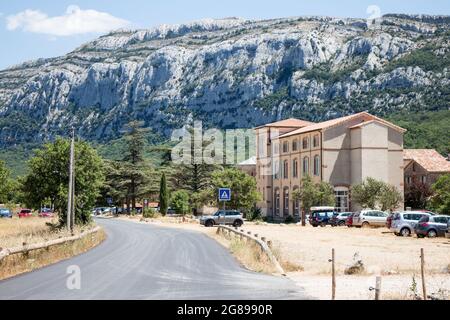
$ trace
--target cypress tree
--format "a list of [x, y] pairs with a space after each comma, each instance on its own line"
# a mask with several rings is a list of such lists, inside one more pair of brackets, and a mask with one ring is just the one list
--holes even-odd
[[167, 215], [169, 196], [168, 198], [168, 193], [166, 180], [165, 173], [163, 173], [161, 178], [160, 185], [160, 194], [159, 198], [160, 206], [160, 211], [162, 215]]

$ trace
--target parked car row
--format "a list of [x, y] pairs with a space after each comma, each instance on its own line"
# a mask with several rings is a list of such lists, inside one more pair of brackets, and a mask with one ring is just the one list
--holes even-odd
[[421, 211], [401, 211], [390, 214], [377, 210], [363, 210], [354, 213], [350, 212], [337, 212], [333, 207], [316, 207], [311, 209], [311, 214], [309, 218], [309, 223], [314, 227], [324, 227], [328, 225], [334, 226], [363, 227], [381, 227], [385, 226], [397, 236], [409, 236], [416, 234], [418, 238], [425, 237], [450, 237], [450, 216], [437, 215], [430, 211], [423, 210]]
[[[38, 213], [37, 216], [43, 218], [50, 218], [54, 217], [54, 211], [48, 208], [41, 208]], [[18, 211], [17, 212], [17, 216], [20, 218], [24, 218], [33, 217], [33, 211], [30, 209], [23, 208]], [[12, 218], [13, 216], [13, 211], [9, 209], [5, 208], [0, 208], [0, 218]]]

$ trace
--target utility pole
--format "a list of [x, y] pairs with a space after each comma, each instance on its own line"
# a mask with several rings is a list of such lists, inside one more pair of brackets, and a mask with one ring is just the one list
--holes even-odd
[[71, 141], [70, 154], [69, 177], [68, 203], [67, 210], [67, 227], [69, 232], [73, 232], [74, 216], [74, 206], [75, 208], [74, 199], [74, 174], [73, 176], [74, 168], [74, 128], [72, 128]]

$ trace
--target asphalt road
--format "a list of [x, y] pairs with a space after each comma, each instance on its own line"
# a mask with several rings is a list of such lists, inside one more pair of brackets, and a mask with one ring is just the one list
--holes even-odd
[[[290, 279], [251, 272], [243, 268], [228, 251], [216, 242], [203, 234], [195, 232], [117, 220], [97, 220], [107, 231], [107, 239], [102, 244], [86, 253], [50, 266], [0, 282], [0, 299], [48, 299], [53, 300], [76, 299], [166, 299], [170, 300], [197, 299], [205, 300], [214, 299], [224, 300], [247, 299], [307, 299], [301, 288], [296, 286]], [[78, 266], [81, 273], [81, 289], [69, 290], [66, 283], [70, 276], [67, 272], [69, 266]]]

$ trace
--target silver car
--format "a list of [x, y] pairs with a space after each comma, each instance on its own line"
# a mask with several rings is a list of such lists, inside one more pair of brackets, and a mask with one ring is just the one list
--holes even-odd
[[362, 210], [362, 211], [355, 213], [353, 217], [353, 226], [360, 227], [381, 226], [385, 226], [388, 215], [388, 214], [382, 211], [376, 210]]
[[232, 210], [218, 210], [214, 215], [206, 216], [202, 216], [199, 223], [207, 227], [211, 227], [215, 225], [233, 225], [234, 227], [238, 227], [242, 226], [243, 222], [243, 218], [242, 214], [238, 211]]
[[422, 212], [406, 211], [400, 212], [395, 212], [392, 218], [391, 228], [390, 229], [394, 234], [398, 236], [402, 236], [406, 237], [411, 235], [414, 231], [415, 227], [420, 219], [424, 216], [430, 216], [429, 213]]

